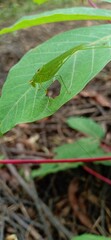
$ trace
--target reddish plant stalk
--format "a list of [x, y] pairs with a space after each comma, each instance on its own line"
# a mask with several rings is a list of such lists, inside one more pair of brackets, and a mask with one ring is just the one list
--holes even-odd
[[89, 5], [90, 5], [94, 8], [98, 8], [98, 7], [92, 0], [88, 0]]
[[82, 168], [90, 174], [101, 180], [106, 183], [110, 185], [111, 185], [111, 180], [98, 173], [92, 169], [86, 166], [82, 166], [84, 167]]
[[[49, 164], [58, 163], [72, 163], [76, 162], [74, 163], [81, 162], [86, 163], [90, 162], [103, 161], [111, 161], [111, 156], [107, 156], [109, 157], [105, 157], [89, 158], [82, 158], [66, 159], [45, 159], [41, 160], [40, 158], [40, 160], [28, 159], [24, 160], [20, 159], [10, 159], [0, 160], [0, 164], [6, 164], [4, 165], [9, 164], [47, 164], [51, 163]], [[107, 178], [106, 178], [93, 170], [86, 166], [83, 166], [83, 169], [89, 173], [93, 175], [97, 178], [98, 178], [107, 183], [110, 185], [111, 185], [111, 180]]]
[[111, 161], [111, 156], [107, 156], [105, 157], [106, 156], [102, 157], [88, 158], [82, 158], [66, 159], [40, 159], [41, 160], [37, 159], [38, 160], [30, 159], [24, 159], [26, 160], [22, 159], [24, 160], [20, 159], [5, 159], [0, 160], [0, 164], [47, 164], [51, 163], [49, 164], [58, 163], [74, 163], [81, 162], [86, 163], [90, 162], [103, 161]]

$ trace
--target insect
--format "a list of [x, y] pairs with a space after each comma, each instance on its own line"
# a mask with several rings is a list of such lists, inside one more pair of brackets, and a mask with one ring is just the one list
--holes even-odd
[[[72, 48], [58, 56], [44, 65], [39, 69], [37, 71], [34, 75], [30, 81], [30, 84], [35, 88], [37, 83], [41, 85], [44, 82], [46, 82], [52, 79], [67, 60], [75, 53], [80, 50], [85, 50], [89, 49], [102, 48], [107, 47], [109, 46], [104, 46], [104, 43], [101, 45], [98, 44], [98, 41], [97, 44], [98, 45], [86, 44], [82, 44]], [[60, 76], [63, 84], [67, 91], [68, 92], [67, 88], [61, 76]]]
[[[42, 84], [44, 82], [48, 81], [54, 77], [58, 71], [62, 66], [73, 54], [79, 50], [85, 49], [85, 45], [79, 45], [69, 50], [55, 58], [44, 65], [39, 69], [37, 71], [34, 75], [31, 81], [30, 80], [30, 84], [35, 88], [37, 83]], [[61, 76], [61, 81], [62, 81], [66, 89], [67, 89], [62, 79], [62, 78]]]

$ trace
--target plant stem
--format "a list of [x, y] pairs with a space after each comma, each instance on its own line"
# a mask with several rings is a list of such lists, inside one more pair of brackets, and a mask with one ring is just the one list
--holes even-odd
[[39, 159], [41, 160], [37, 159], [38, 160], [32, 159], [24, 159], [26, 160], [22, 159], [24, 160], [20, 159], [5, 159], [0, 160], [0, 164], [47, 164], [51, 163], [49, 164], [58, 163], [72, 163], [81, 162], [86, 163], [90, 162], [103, 161], [111, 161], [111, 156], [105, 156], [107, 157], [103, 156], [105, 157], [86, 158], [82, 158], [66, 159]]
[[111, 180], [98, 173], [92, 169], [86, 166], [83, 166], [83, 169], [89, 173], [90, 174], [91, 174], [97, 178], [110, 185], [111, 185]]
[[98, 7], [92, 0], [88, 0], [89, 5], [90, 5], [94, 8], [98, 8]]

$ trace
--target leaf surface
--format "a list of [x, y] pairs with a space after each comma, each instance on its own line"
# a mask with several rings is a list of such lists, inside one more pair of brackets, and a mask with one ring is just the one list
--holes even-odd
[[[73, 55], [69, 59], [59, 70], [56, 77], [61, 85], [61, 90], [59, 96], [53, 99], [46, 96], [46, 92], [47, 88], [51, 85], [54, 79], [48, 81], [43, 83], [41, 88], [38, 83], [34, 89], [29, 82], [32, 78], [37, 70], [41, 68], [42, 66], [55, 58], [66, 51], [75, 46], [82, 44], [94, 43], [96, 41], [100, 42], [104, 39], [106, 39], [107, 44], [111, 45], [111, 25], [106, 25], [96, 26], [88, 28], [81, 28], [65, 32], [54, 37], [44, 43], [33, 49], [28, 52], [10, 71], [8, 75], [7, 80], [4, 85], [0, 102], [0, 120], [1, 124], [0, 126], [0, 130], [2, 134], [6, 132], [19, 123], [30, 122], [38, 120], [51, 115], [59, 109], [62, 105], [68, 101], [82, 90], [85, 86], [111, 59], [111, 48], [105, 48], [82, 50]], [[65, 83], [66, 88], [64, 86]], [[68, 91], [66, 91], [67, 87]]]
[[66, 121], [69, 126], [74, 129], [82, 132], [92, 137], [102, 139], [104, 137], [105, 133], [102, 127], [94, 121], [92, 119], [84, 117], [71, 117], [66, 120], [68, 121]]
[[48, 1], [49, 0], [34, 0], [32, 1], [38, 4], [42, 4]]
[[111, 3], [111, 0], [101, 0], [101, 2], [104, 2]]
[[[61, 164], [63, 163], [58, 164], [60, 163], [56, 164], [58, 163], [55, 164], [51, 163], [53, 164], [41, 164], [39, 168], [40, 169], [36, 169], [32, 170], [31, 175], [33, 178], [38, 177], [43, 177], [47, 175], [56, 173], [60, 171], [64, 171], [69, 169], [78, 167], [84, 164], [79, 162], [77, 163], [65, 163]], [[51, 161], [53, 162], [53, 160]]]
[[91, 138], [81, 138], [81, 139], [69, 144], [63, 144], [63, 145], [58, 147], [54, 150], [55, 154], [55, 159], [62, 159], [84, 158], [95, 157], [99, 156], [103, 156], [105, 155], [104, 151], [100, 148], [99, 147], [99, 140]]

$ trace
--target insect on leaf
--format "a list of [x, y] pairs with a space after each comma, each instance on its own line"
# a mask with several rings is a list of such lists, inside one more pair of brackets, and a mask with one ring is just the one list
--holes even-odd
[[75, 53], [79, 50], [81, 50], [85, 49], [85, 45], [79, 45], [70, 49], [64, 53], [55, 58], [44, 65], [39, 69], [37, 71], [34, 75], [31, 81], [30, 80], [30, 84], [34, 87], [36, 86], [36, 83], [43, 84], [41, 83], [46, 82], [53, 78], [58, 71], [67, 60]]
[[[36, 87], [36, 83], [43, 84], [41, 83], [46, 82], [53, 78], [55, 75], [64, 64], [71, 56], [79, 51], [84, 50], [99, 48], [108, 48], [107, 42], [103, 41], [106, 40], [103, 38], [101, 42], [100, 41], [98, 45], [98, 40], [94, 42], [94, 43], [90, 45], [91, 44], [85, 44], [77, 45], [77, 46], [72, 48], [60, 55], [55, 58], [44, 65], [39, 69], [37, 71], [34, 75], [32, 79], [31, 81], [30, 79], [30, 84], [34, 87]], [[67, 89], [65, 85], [61, 76], [60, 75], [63, 85], [64, 83], [65, 88]], [[110, 49], [110, 46], [109, 47]]]
[[[61, 76], [70, 94], [67, 93], [60, 78], [54, 78], [60, 82], [61, 86], [60, 93], [57, 97], [49, 99], [43, 91], [46, 90], [50, 87], [53, 82], [52, 79], [43, 83], [43, 87], [39, 89], [39, 85], [35, 83], [38, 86], [35, 88], [30, 86], [29, 82], [33, 77], [35, 72], [47, 63], [75, 46], [80, 45], [84, 45], [87, 43], [94, 45], [97, 40], [99, 44], [101, 43], [103, 38], [106, 39], [107, 37], [107, 45], [111, 46], [111, 24], [104, 24], [104, 25], [89, 27], [91, 28], [86, 28], [74, 29], [55, 36], [49, 40], [33, 49], [23, 56], [23, 58], [13, 67], [9, 73], [6, 81], [2, 90], [0, 101], [0, 131], [2, 134], [10, 130], [11, 128], [20, 123], [36, 121], [53, 114], [64, 104], [71, 99], [83, 89], [89, 82], [92, 78], [97, 75], [100, 71], [111, 59], [111, 52], [109, 48], [103, 47], [99, 48], [95, 48], [88, 50], [80, 50], [75, 54], [74, 54], [66, 61], [55, 75]], [[47, 67], [51, 68], [50, 66]]]

